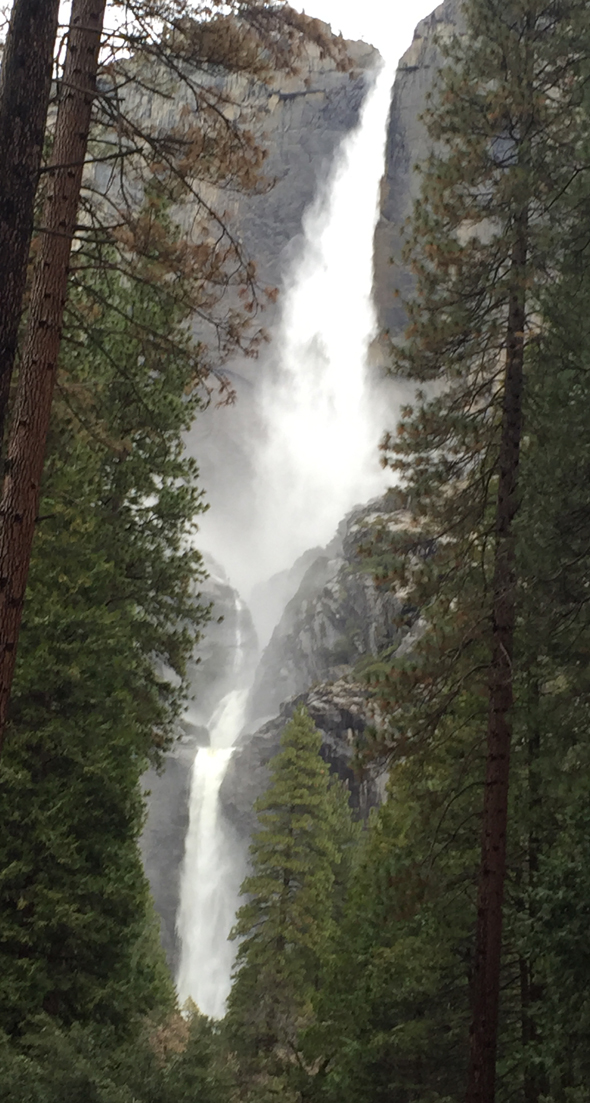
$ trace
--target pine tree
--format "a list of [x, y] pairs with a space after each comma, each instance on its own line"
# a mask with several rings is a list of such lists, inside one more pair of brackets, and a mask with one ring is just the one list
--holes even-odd
[[256, 804], [260, 827], [250, 847], [252, 871], [242, 884], [242, 892], [248, 899], [238, 912], [233, 937], [240, 939], [235, 977], [228, 1004], [227, 1027], [231, 1041], [246, 1062], [270, 1075], [280, 1075], [298, 1053], [298, 1033], [311, 1020], [313, 999], [334, 934], [334, 888], [344, 848], [351, 838], [347, 793], [339, 786], [331, 783], [327, 766], [320, 757], [321, 736], [304, 710], [298, 710], [283, 732], [280, 752], [271, 763], [271, 780], [267, 792]]
[[29, 588], [30, 600], [25, 610], [7, 746], [0, 773], [1, 856], [0, 899], [0, 964], [3, 992], [0, 1026], [11, 1033], [22, 1030], [43, 1010], [63, 1024], [112, 1023], [121, 1034], [133, 1027], [134, 1017], [156, 1010], [171, 994], [155, 949], [148, 890], [137, 845], [144, 812], [139, 777], [170, 742], [184, 697], [184, 666], [207, 614], [196, 598], [203, 567], [194, 545], [195, 519], [203, 509], [195, 462], [184, 453], [183, 436], [204, 398], [195, 379], [194, 353], [174, 287], [164, 302], [150, 279], [126, 284], [116, 272], [97, 273], [93, 291], [77, 289], [59, 376]]
[[523, 1020], [527, 1029], [523, 1066], [527, 1100], [564, 1098], [568, 1091], [583, 1091], [588, 1082], [587, 1048], [583, 1040], [589, 1019], [588, 958], [579, 934], [586, 924], [589, 904], [587, 869], [588, 822], [587, 811], [590, 687], [588, 680], [589, 622], [586, 594], [587, 588], [590, 508], [587, 473], [589, 461], [588, 364], [590, 360], [589, 285], [587, 261], [590, 189], [582, 176], [567, 199], [576, 219], [564, 258], [543, 301], [543, 328], [534, 350], [525, 408], [528, 423], [533, 429], [523, 455], [523, 504], [518, 521], [518, 564], [521, 581], [520, 622], [517, 637], [517, 670], [521, 670], [515, 714], [516, 756], [521, 857], [520, 896], [520, 933]]
[[53, 55], [58, 24], [59, 0], [16, 0], [12, 9], [9, 29], [3, 52], [0, 80], [0, 254], [3, 259], [0, 269], [0, 445], [2, 441], [17, 342], [33, 223], [34, 204], [42, 158], [46, 119], [49, 104]]
[[67, 50], [52, 158], [52, 184], [44, 208], [44, 233], [35, 271], [13, 419], [8, 448], [7, 471], [2, 488], [0, 546], [0, 752], [4, 737], [38, 505], [61, 338], [70, 258], [87, 147], [106, 0], [73, 0]]
[[390, 703], [390, 749], [398, 753], [440, 733], [442, 718], [451, 716], [465, 694], [488, 697], [486, 768], [474, 963], [472, 1043], [469, 1103], [493, 1103], [494, 1091], [507, 833], [509, 765], [513, 723], [517, 575], [515, 519], [519, 505], [519, 462], [523, 431], [523, 385], [537, 331], [541, 296], [562, 253], [569, 208], [562, 200], [584, 163], [582, 109], [589, 8], [584, 0], [556, 2], [471, 0], [465, 5], [466, 35], [448, 48], [450, 62], [442, 73], [427, 126], [436, 148], [425, 167], [421, 197], [416, 206], [408, 250], [417, 276], [417, 294], [409, 305], [408, 342], [397, 351], [397, 370], [427, 385], [384, 448], [405, 481], [414, 515], [414, 531], [398, 539], [388, 570], [410, 588], [411, 603], [421, 609], [427, 625], [413, 657], [384, 676]]

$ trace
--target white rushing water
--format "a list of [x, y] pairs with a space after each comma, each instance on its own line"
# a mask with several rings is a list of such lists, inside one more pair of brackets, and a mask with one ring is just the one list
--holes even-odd
[[304, 218], [304, 247], [288, 278], [280, 331], [274, 340], [281, 356], [262, 393], [267, 437], [261, 442], [256, 459], [255, 508], [259, 549], [256, 567], [266, 578], [287, 567], [307, 548], [328, 543], [348, 509], [385, 489], [385, 475], [379, 465], [378, 443], [383, 430], [382, 415], [372, 408], [367, 369], [367, 352], [378, 327], [372, 296], [373, 268], [373, 237], [377, 216], [392, 79], [391, 69], [384, 66], [366, 100], [358, 127], [342, 144], [329, 177]]
[[[373, 240], [383, 166], [392, 72], [384, 68], [367, 97], [358, 128], [344, 140], [329, 177], [304, 219], [304, 246], [287, 280], [281, 326], [272, 343], [280, 353], [271, 379], [262, 390], [265, 436], [253, 443], [256, 474], [251, 529], [222, 549], [211, 548], [243, 591], [287, 567], [307, 548], [328, 543], [347, 510], [384, 489], [385, 477], [378, 464], [377, 443], [383, 427], [372, 411], [367, 376], [367, 352], [377, 326], [371, 295], [373, 275]], [[182, 946], [178, 985], [181, 1003], [190, 996], [205, 1014], [220, 1018], [229, 989], [234, 946], [226, 941], [234, 917], [243, 862], [220, 811], [218, 794], [243, 718], [247, 691], [238, 665], [233, 690], [225, 697], [211, 722], [211, 749], [199, 749], [194, 766], [178, 928]]]
[[242, 728], [247, 689], [236, 689], [224, 698], [212, 722], [210, 748], [199, 748], [194, 762], [181, 900], [177, 924], [182, 948], [177, 986], [181, 1006], [190, 996], [204, 1013], [217, 1018], [222, 1017], [229, 988], [235, 947], [228, 939], [236, 912], [243, 857], [235, 853], [237, 839], [220, 817], [219, 789], [232, 753], [232, 744]]
[[245, 683], [247, 667], [244, 637], [241, 626], [243, 604], [238, 597], [236, 601], [236, 630], [233, 669], [234, 688], [223, 697], [209, 722], [210, 746], [198, 749], [192, 771], [188, 829], [186, 841], [177, 927], [181, 945], [181, 954], [177, 985], [181, 1006], [190, 997], [204, 1013], [217, 1018], [222, 1016], [230, 985], [230, 978], [235, 950], [228, 938], [237, 908], [240, 882], [244, 871], [244, 853], [233, 831], [222, 819], [219, 802], [219, 790], [227, 769], [235, 741], [243, 726], [248, 687]]

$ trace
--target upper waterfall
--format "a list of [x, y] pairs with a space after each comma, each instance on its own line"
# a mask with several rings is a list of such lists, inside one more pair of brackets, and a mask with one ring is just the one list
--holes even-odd
[[257, 550], [256, 571], [266, 577], [289, 566], [307, 547], [327, 544], [348, 508], [378, 492], [384, 485], [384, 476], [379, 466], [377, 446], [382, 427], [372, 408], [366, 356], [377, 326], [372, 297], [373, 271], [373, 236], [376, 223], [392, 77], [390, 70], [383, 65], [366, 100], [358, 128], [343, 142], [328, 178], [304, 218], [304, 239], [301, 253], [287, 276], [281, 322], [276, 339], [275, 370], [268, 378], [261, 397], [266, 435], [257, 445], [255, 509]]
[[396, 419], [374, 410], [366, 356], [376, 330], [376, 316], [372, 301], [373, 273], [373, 241], [383, 169], [393, 66], [387, 66], [365, 78], [370, 84], [357, 127], [342, 140], [304, 216], [301, 236], [292, 247], [292, 260], [282, 278], [279, 320], [272, 329], [269, 349], [256, 366], [250, 389], [239, 391], [236, 413], [243, 418], [248, 409], [248, 445], [236, 491], [223, 512], [214, 496], [210, 515], [203, 520], [200, 541], [224, 566], [234, 586], [248, 599], [255, 585], [288, 566], [310, 546], [327, 543], [347, 510], [385, 489], [386, 479], [379, 465], [378, 444], [385, 423]]

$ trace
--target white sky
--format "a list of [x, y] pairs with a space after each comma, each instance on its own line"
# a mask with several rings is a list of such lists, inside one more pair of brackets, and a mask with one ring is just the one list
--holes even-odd
[[[349, 39], [363, 39], [378, 48], [384, 58], [389, 62], [397, 62], [410, 44], [416, 24], [437, 7], [441, 0], [289, 0], [294, 7], [331, 24], [333, 31]], [[60, 20], [66, 23], [71, 0], [61, 0]]]
[[[290, 0], [294, 7], [331, 24], [333, 30], [337, 33], [341, 31], [344, 37], [351, 39], [363, 39], [377, 47], [388, 61], [397, 61], [411, 43], [414, 28], [419, 21], [435, 9], [440, 0], [303, 0]], [[69, 9], [69, 0], [62, 0], [61, 17], [64, 22]]]
[[436, 8], [441, 0], [304, 0], [290, 0], [294, 7], [305, 11], [308, 15], [319, 18], [331, 24], [333, 31], [340, 32], [348, 39], [363, 39], [377, 47], [386, 59], [397, 61], [411, 43], [414, 29], [417, 23]]

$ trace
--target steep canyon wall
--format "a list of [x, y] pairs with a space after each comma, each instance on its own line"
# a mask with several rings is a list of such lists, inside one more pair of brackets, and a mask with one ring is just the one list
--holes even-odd
[[[252, 802], [266, 785], [268, 762], [277, 749], [282, 727], [298, 703], [305, 703], [323, 736], [323, 755], [334, 770], [347, 780], [360, 815], [379, 800], [382, 781], [377, 775], [355, 778], [350, 767], [354, 746], [369, 721], [366, 689], [354, 678], [358, 662], [386, 647], [409, 646], [413, 627], [401, 636], [397, 625], [402, 604], [395, 595], [379, 593], [357, 554], [362, 537], [378, 515], [394, 526], [407, 523], [402, 499], [394, 492], [381, 501], [356, 510], [343, 522], [329, 547], [310, 550], [296, 565], [265, 585], [257, 600], [267, 601], [274, 623], [285, 610], [260, 660], [249, 699], [246, 723], [219, 793], [225, 816], [245, 836], [253, 827]], [[260, 141], [269, 149], [264, 172], [276, 182], [270, 191], [246, 197], [231, 195], [224, 203], [233, 228], [256, 263], [261, 282], [282, 288], [287, 270], [300, 247], [303, 212], [310, 204], [343, 137], [355, 126], [378, 57], [365, 43], [345, 43], [351, 66], [344, 71], [311, 46], [303, 55], [298, 76], [280, 77], [268, 88], [232, 76], [227, 95], [248, 105]], [[149, 815], [143, 841], [144, 861], [162, 923], [162, 936], [171, 966], [176, 969], [179, 948], [175, 927], [179, 896], [180, 867], [187, 827], [190, 766], [197, 747], [208, 741], [207, 722], [229, 683], [237, 617], [242, 617], [241, 635], [252, 666], [259, 660], [254, 628], [221, 566], [210, 560], [211, 580], [204, 596], [213, 602], [212, 623], [193, 673], [194, 699], [179, 741], [167, 757], [164, 775], [147, 777]], [[434, 34], [450, 34], [458, 25], [459, 0], [448, 0], [417, 27], [413, 45], [401, 60], [393, 90], [379, 219], [375, 236], [375, 294], [380, 328], [395, 340], [403, 333], [404, 316], [393, 295], [396, 287], [408, 292], [412, 282], [401, 261], [401, 230], [420, 185], [412, 167], [427, 154], [427, 138], [420, 118], [440, 60]], [[188, 446], [198, 458], [214, 517], [232, 516], [232, 532], [243, 511], [244, 526], [248, 524], [247, 490], [253, 479], [249, 442], [259, 430], [256, 394], [273, 363], [272, 355], [263, 353], [256, 362], [235, 356], [226, 366], [238, 397], [234, 407], [208, 411], [191, 434]], [[276, 311], [271, 306], [264, 319], [272, 340]], [[386, 358], [387, 340], [381, 339], [376, 363]], [[387, 384], [383, 388], [383, 428], [387, 425]], [[139, 106], [144, 113], [152, 109], [147, 101]]]

